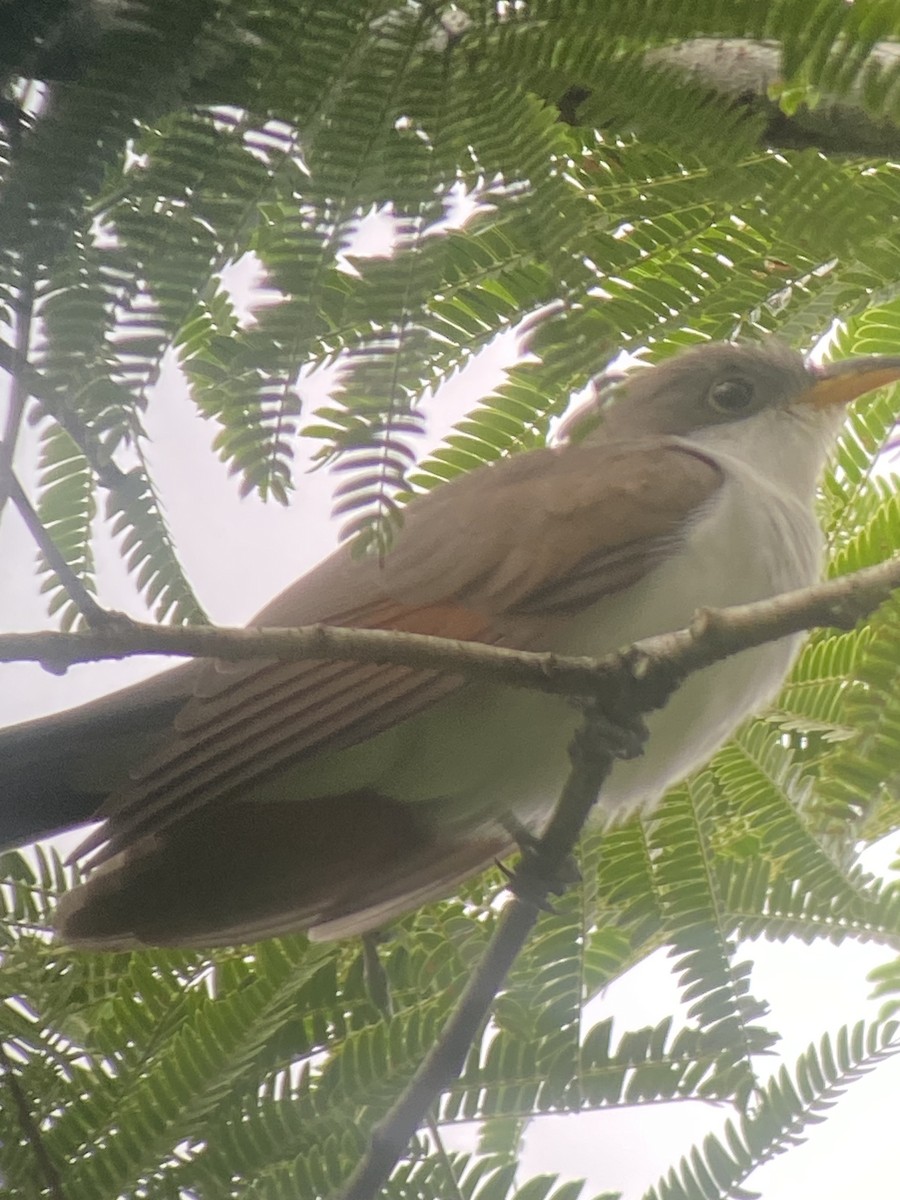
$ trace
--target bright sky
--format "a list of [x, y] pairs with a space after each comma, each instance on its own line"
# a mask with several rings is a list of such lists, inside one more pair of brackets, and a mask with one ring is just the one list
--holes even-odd
[[[165, 497], [170, 523], [191, 579], [215, 622], [242, 624], [274, 594], [325, 555], [335, 543], [336, 528], [329, 518], [331, 480], [325, 472], [297, 474], [297, 491], [289, 509], [237, 497], [235, 483], [208, 452], [214, 430], [193, 416], [176, 371], [170, 367], [160, 380], [148, 416], [156, 476]], [[684, 1103], [577, 1118], [546, 1118], [532, 1125], [520, 1181], [539, 1171], [561, 1172], [566, 1179], [586, 1175], [594, 1191], [619, 1188], [633, 1200], [709, 1130], [720, 1128], [730, 1111]], [[900, 1061], [894, 1059], [854, 1087], [807, 1143], [756, 1174], [750, 1184], [768, 1200], [845, 1200], [850, 1195], [885, 1200], [896, 1193], [896, 1150], [893, 1140], [900, 1083]], [[806, 946], [795, 944], [748, 946], [748, 955], [757, 958], [752, 991], [773, 1003], [772, 1025], [784, 1034], [782, 1048], [789, 1066], [811, 1040], [857, 1018], [868, 992], [865, 973], [890, 954], [868, 946]], [[124, 663], [80, 665], [62, 679], [27, 664], [0, 667], [0, 725], [70, 706], [160, 669], [160, 659], [131, 660]], [[614, 1012], [619, 1032], [657, 1022], [677, 1007], [677, 991], [665, 959], [658, 957], [641, 965], [594, 1003], [593, 1020]], [[11, 506], [0, 525], [0, 561], [13, 565], [0, 595], [0, 629], [29, 629], [49, 626], [30, 567], [34, 554]], [[514, 350], [508, 338], [440, 393], [431, 432], [436, 438], [497, 380]], [[101, 603], [142, 615], [114, 548], [101, 541]]]

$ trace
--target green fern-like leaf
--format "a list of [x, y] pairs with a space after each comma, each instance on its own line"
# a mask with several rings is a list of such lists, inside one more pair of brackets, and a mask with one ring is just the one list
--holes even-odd
[[826, 1037], [799, 1057], [793, 1076], [783, 1067], [764, 1088], [753, 1115], [744, 1117], [738, 1125], [729, 1120], [722, 1139], [711, 1136], [644, 1195], [644, 1200], [710, 1200], [741, 1195], [740, 1186], [753, 1170], [799, 1142], [807, 1125], [817, 1122], [848, 1085], [897, 1050], [895, 1022], [842, 1028], [834, 1039]]

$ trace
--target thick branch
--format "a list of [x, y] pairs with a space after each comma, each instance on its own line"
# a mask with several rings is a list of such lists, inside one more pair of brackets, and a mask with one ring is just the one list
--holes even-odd
[[38, 661], [56, 672], [74, 663], [123, 658], [139, 654], [220, 658], [232, 661], [267, 658], [291, 661], [314, 659], [365, 661], [444, 671], [560, 694], [592, 696], [628, 688], [647, 694], [674, 686], [684, 675], [749, 648], [818, 626], [849, 629], [870, 613], [900, 585], [900, 556], [830, 582], [747, 605], [700, 612], [689, 629], [644, 640], [636, 647], [599, 659], [520, 651], [403, 632], [314, 626], [291, 630], [230, 629], [158, 626], [114, 618], [100, 628], [72, 633], [50, 631], [0, 634], [0, 662]]
[[873, 118], [864, 107], [864, 81], [874, 72], [896, 72], [900, 64], [900, 44], [881, 42], [872, 47], [867, 57], [865, 73], [860, 71], [848, 91], [843, 95], [821, 94], [813, 108], [802, 104], [788, 116], [771, 97], [771, 89], [783, 80], [781, 47], [777, 42], [742, 39], [696, 38], [650, 51], [643, 57], [647, 66], [664, 66], [689, 81], [709, 88], [727, 102], [741, 106], [766, 118], [765, 140], [771, 145], [786, 148], [817, 148], [826, 152], [886, 156], [900, 150], [900, 129], [890, 120]]

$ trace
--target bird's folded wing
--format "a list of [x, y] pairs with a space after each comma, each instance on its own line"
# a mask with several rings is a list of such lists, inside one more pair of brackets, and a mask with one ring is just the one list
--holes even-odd
[[[721, 471], [713, 462], [674, 439], [649, 440], [531, 452], [474, 473], [416, 502], [385, 561], [359, 560], [343, 549], [282, 594], [258, 616], [253, 625], [287, 627], [313, 623], [402, 630], [519, 648], [553, 646], [553, 632], [562, 619], [639, 580], [678, 547], [686, 529], [721, 485]], [[329, 751], [360, 742], [409, 717], [463, 685], [461, 676], [372, 663], [311, 661], [295, 663], [210, 664], [199, 677], [193, 698], [181, 712], [166, 747], [142, 766], [126, 789], [110, 797], [102, 814], [108, 820], [78, 851], [102, 862], [137, 837], [157, 832], [204, 805], [233, 794], [250, 795], [254, 785], [327, 747]]]

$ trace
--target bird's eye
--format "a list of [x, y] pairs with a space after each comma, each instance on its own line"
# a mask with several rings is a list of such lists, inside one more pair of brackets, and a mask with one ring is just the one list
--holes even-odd
[[754, 388], [748, 380], [741, 378], [719, 380], [710, 388], [707, 398], [710, 407], [715, 411], [726, 416], [738, 416], [748, 411], [753, 407], [755, 399]]

